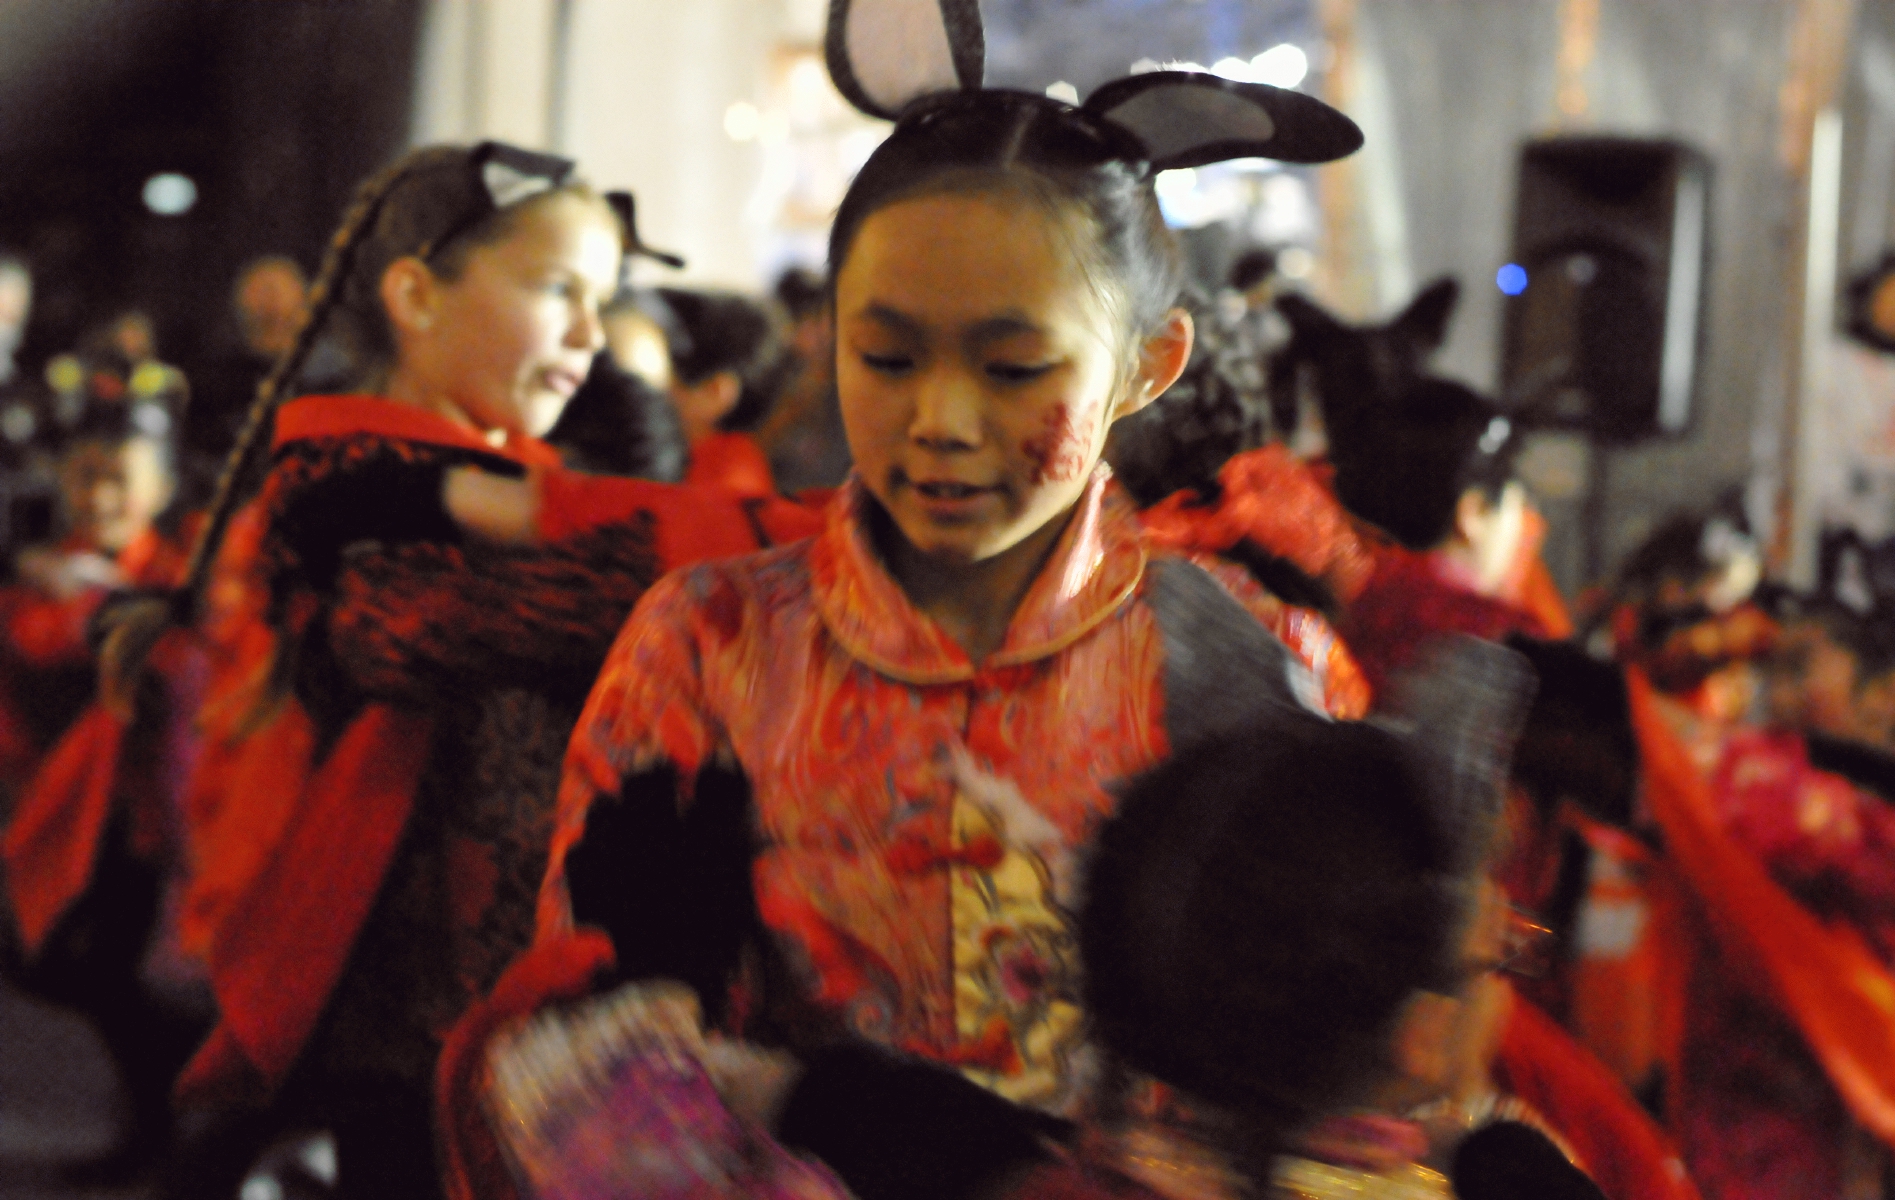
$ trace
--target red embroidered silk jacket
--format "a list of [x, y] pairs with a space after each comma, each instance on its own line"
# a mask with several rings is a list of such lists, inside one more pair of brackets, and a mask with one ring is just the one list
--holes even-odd
[[[655, 881], [675, 858], [680, 888], [732, 870], [805, 999], [858, 1034], [954, 1065], [1005, 1096], [1054, 1110], [1069, 1105], [1083, 1079], [1076, 946], [1069, 923], [1078, 855], [1115, 803], [1109, 785], [1143, 770], [1233, 713], [1272, 708], [1286, 720], [1308, 719], [1322, 687], [1257, 621], [1311, 620], [1272, 601], [1238, 572], [1211, 573], [1149, 545], [1130, 506], [1102, 468], [1016, 615], [998, 652], [977, 664], [911, 604], [877, 559], [859, 515], [864, 493], [852, 486], [831, 506], [826, 530], [811, 541], [679, 572], [652, 588], [618, 638], [569, 747], [539, 925], [542, 944], [570, 935], [576, 922], [607, 928], [626, 972], [676, 973], [714, 993], [716, 971], [692, 977], [691, 948], [668, 960], [653, 942], [700, 948], [734, 903], [670, 895]], [[675, 852], [651, 850], [667, 820], [683, 824]], [[722, 852], [692, 838], [692, 826], [725, 828]]]

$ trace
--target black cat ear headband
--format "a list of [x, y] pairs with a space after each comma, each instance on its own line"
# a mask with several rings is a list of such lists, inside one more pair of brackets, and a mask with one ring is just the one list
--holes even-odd
[[[1324, 163], [1351, 154], [1363, 144], [1361, 131], [1347, 116], [1314, 98], [1298, 92], [1196, 72], [1158, 71], [1124, 78], [1102, 86], [1077, 108], [1044, 97], [1045, 103], [1101, 121], [1128, 135], [1143, 150], [1142, 162], [1153, 172], [1240, 158], [1260, 157], [1295, 163]], [[825, 48], [828, 68], [841, 94], [868, 115], [897, 120], [918, 100], [952, 92], [980, 95], [984, 77], [985, 41], [977, 0], [831, 0]]]
[[[470, 203], [464, 215], [417, 250], [416, 255], [424, 261], [487, 215], [571, 183], [577, 166], [572, 160], [489, 140], [474, 146], [468, 157]], [[635, 202], [630, 191], [606, 192], [603, 198], [617, 215], [625, 233], [625, 257], [647, 257], [678, 269], [686, 265], [681, 257], [645, 245], [637, 232]]]

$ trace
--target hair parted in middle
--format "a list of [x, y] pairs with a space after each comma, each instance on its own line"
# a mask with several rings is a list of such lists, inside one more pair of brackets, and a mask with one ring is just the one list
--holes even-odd
[[984, 36], [976, 0], [831, 0], [825, 52], [830, 72], [842, 94], [864, 113], [897, 120], [896, 128], [863, 166], [838, 210], [829, 241], [831, 292], [863, 222], [887, 205], [929, 194], [1009, 191], [1061, 215], [1081, 213], [1093, 228], [1080, 240], [1088, 268], [1114, 303], [1128, 336], [1141, 337], [1159, 324], [1177, 301], [1185, 279], [1181, 253], [1160, 212], [1152, 182], [1157, 172], [1246, 156], [1312, 163], [1343, 157], [1361, 146], [1361, 132], [1345, 115], [1302, 93], [1194, 72], [1156, 71], [1101, 86], [1082, 106], [1030, 92], [983, 88]]

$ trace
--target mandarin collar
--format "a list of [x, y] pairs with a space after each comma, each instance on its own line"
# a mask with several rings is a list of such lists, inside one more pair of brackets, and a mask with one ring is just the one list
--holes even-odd
[[1051, 555], [1025, 596], [1000, 648], [984, 663], [976, 664], [932, 619], [915, 607], [887, 570], [872, 545], [866, 521], [868, 493], [853, 477], [831, 504], [824, 530], [811, 549], [812, 588], [826, 629], [849, 655], [885, 675], [913, 684], [941, 684], [971, 681], [980, 670], [1024, 664], [1051, 656], [1071, 645], [1113, 614], [1136, 591], [1146, 563], [1146, 552], [1133, 508], [1105, 465], [1099, 464]]
[[303, 396], [285, 403], [275, 412], [273, 446], [277, 450], [292, 442], [329, 439], [366, 434], [469, 450], [511, 460], [529, 466], [553, 467], [561, 464], [556, 451], [535, 437], [511, 437], [497, 444], [468, 427], [426, 410], [370, 394]]

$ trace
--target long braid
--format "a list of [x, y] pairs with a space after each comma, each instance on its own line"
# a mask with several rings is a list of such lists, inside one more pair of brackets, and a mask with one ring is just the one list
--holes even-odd
[[276, 409], [290, 391], [348, 281], [362, 236], [371, 228], [387, 195], [413, 170], [429, 161], [426, 155], [410, 155], [360, 185], [333, 238], [311, 291], [308, 312], [295, 340], [264, 378], [218, 481], [209, 514], [195, 542], [182, 586], [167, 596], [145, 598], [120, 605], [106, 618], [108, 629], [101, 650], [101, 691], [109, 707], [129, 718], [138, 681], [149, 653], [164, 633], [175, 626], [195, 622], [223, 540], [239, 506], [244, 484], [267, 444]]

